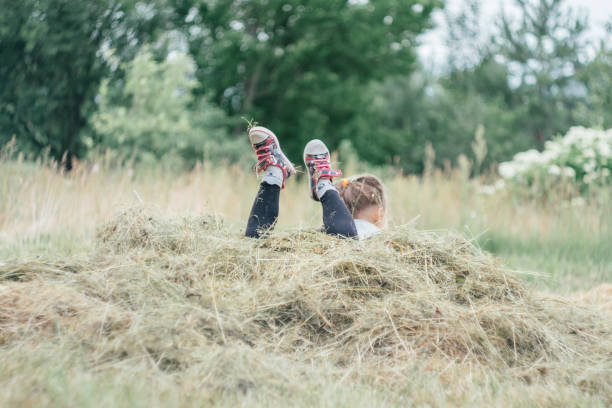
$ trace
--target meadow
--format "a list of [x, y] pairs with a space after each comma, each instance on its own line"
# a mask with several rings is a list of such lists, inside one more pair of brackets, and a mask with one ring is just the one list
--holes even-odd
[[[508, 188], [493, 193], [482, 187], [495, 182], [487, 176], [468, 178], [468, 169], [434, 170], [422, 177], [402, 174], [388, 169], [379, 170], [389, 191], [391, 231], [372, 243], [342, 242], [313, 232], [321, 223], [320, 207], [307, 197], [306, 179], [289, 180], [281, 196], [281, 214], [276, 232], [261, 245], [240, 237], [259, 182], [247, 166], [206, 164], [184, 172], [162, 164], [154, 167], [119, 165], [104, 158], [78, 165], [67, 174], [50, 161], [33, 162], [5, 155], [0, 161], [0, 363], [0, 399], [3, 405], [150, 406], [252, 405], [333, 406], [433, 405], [600, 406], [609, 405], [612, 361], [610, 285], [612, 281], [612, 198], [608, 185], [595, 188], [581, 198], [568, 186], [555, 186], [544, 196]], [[356, 163], [346, 163], [346, 174], [362, 171]]]
[[[608, 186], [599, 186], [584, 198], [576, 194], [571, 199], [572, 186], [555, 186], [545, 195], [533, 196], [509, 188], [492, 194], [484, 194], [482, 186], [493, 182], [485, 177], [469, 179], [466, 174], [469, 169], [446, 171], [436, 170], [424, 177], [405, 175], [385, 169], [374, 171], [383, 175], [390, 200], [389, 216], [392, 226], [412, 223], [420, 230], [452, 230], [463, 234], [485, 249], [500, 257], [509, 267], [541, 273], [540, 277], [531, 281], [539, 288], [564, 293], [587, 289], [610, 280], [612, 276], [612, 254], [609, 250], [612, 236], [612, 192]], [[2, 159], [0, 178], [0, 233], [2, 256], [24, 255], [32, 252], [69, 254], [82, 250], [91, 244], [96, 227], [122, 209], [139, 204], [153, 205], [167, 212], [177, 214], [187, 212], [220, 214], [237, 228], [244, 228], [259, 182], [248, 165], [220, 166], [199, 166], [188, 173], [166, 166], [138, 168], [118, 166], [102, 158], [93, 163], [82, 164], [69, 174], [58, 171], [56, 164]], [[306, 180], [289, 180], [281, 198], [281, 211], [278, 228], [308, 228], [321, 226], [321, 209], [307, 198]], [[365, 171], [352, 161], [346, 164], [345, 173], [349, 175]]]

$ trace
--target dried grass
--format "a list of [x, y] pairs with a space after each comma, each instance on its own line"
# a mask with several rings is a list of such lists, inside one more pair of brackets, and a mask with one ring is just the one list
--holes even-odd
[[[241, 390], [258, 387], [266, 373], [280, 375], [272, 360], [258, 364], [255, 355], [279, 356], [294, 365], [294, 377], [309, 371], [301, 367], [329, 365], [340, 381], [380, 383], [399, 388], [405, 379], [402, 368], [416, 365], [461, 384], [465, 372], [487, 372], [550, 388], [571, 384], [606, 401], [611, 402], [612, 327], [609, 315], [568, 299], [545, 297], [529, 290], [518, 275], [460, 236], [419, 231], [410, 226], [398, 227], [367, 241], [342, 240], [313, 231], [279, 231], [262, 240], [250, 240], [215, 216], [162, 216], [154, 208], [140, 207], [124, 211], [98, 229], [96, 252], [83, 259], [10, 263], [0, 266], [0, 344], [7, 346], [70, 332], [73, 343], [87, 348], [90, 367], [101, 369], [127, 361], [146, 360], [163, 372], [181, 374], [197, 371], [203, 378], [200, 385], [215, 390]], [[215, 373], [201, 374], [202, 364]]]
[[601, 284], [591, 290], [573, 295], [572, 299], [585, 304], [596, 308], [612, 315], [612, 284]]

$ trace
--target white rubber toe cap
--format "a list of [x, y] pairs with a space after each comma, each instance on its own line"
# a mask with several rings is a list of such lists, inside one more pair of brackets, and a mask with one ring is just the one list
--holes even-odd
[[307, 155], [314, 155], [329, 154], [329, 151], [327, 147], [321, 140], [315, 139], [309, 142], [305, 147], [304, 152], [304, 157]]
[[251, 144], [255, 145], [259, 144], [263, 142], [267, 139], [271, 137], [277, 140], [275, 134], [270, 130], [264, 127], [258, 126], [254, 126], [256, 127], [251, 128], [249, 132], [249, 137]]

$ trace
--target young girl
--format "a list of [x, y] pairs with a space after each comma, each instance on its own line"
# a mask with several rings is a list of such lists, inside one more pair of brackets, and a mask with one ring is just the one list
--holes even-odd
[[[331, 168], [329, 151], [322, 141], [314, 139], [305, 146], [303, 157], [305, 166], [308, 172], [310, 197], [322, 204], [324, 228], [326, 233], [349, 238], [356, 237], [363, 240], [386, 227], [386, 200], [383, 184], [373, 175], [364, 175], [355, 177], [333, 184], [333, 179], [341, 176], [343, 172]], [[296, 174], [295, 168], [283, 153], [275, 134], [267, 128], [258, 126], [249, 129], [249, 139], [256, 152], [258, 161], [254, 171], [264, 174], [248, 220], [246, 231], [246, 237], [259, 238], [268, 231], [272, 230], [278, 218], [280, 192], [284, 187], [285, 180]]]

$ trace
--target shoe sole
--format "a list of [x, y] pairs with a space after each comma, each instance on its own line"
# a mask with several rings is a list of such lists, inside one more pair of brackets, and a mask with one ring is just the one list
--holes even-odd
[[312, 177], [306, 158], [309, 155], [313, 155], [330, 154], [329, 150], [325, 144], [321, 140], [315, 139], [312, 140], [305, 146], [303, 154], [303, 159], [306, 170], [309, 174], [309, 181], [310, 195], [312, 199], [316, 201], [320, 201], [315, 193], [314, 188]]
[[287, 162], [288, 171], [290, 174], [295, 175], [296, 171], [293, 165], [289, 159], [285, 155], [282, 150], [278, 139], [274, 133], [270, 130], [264, 127], [257, 126], [249, 129], [249, 139], [252, 145], [256, 145], [261, 143], [269, 138], [273, 138], [276, 143], [279, 152], [286, 164]]

